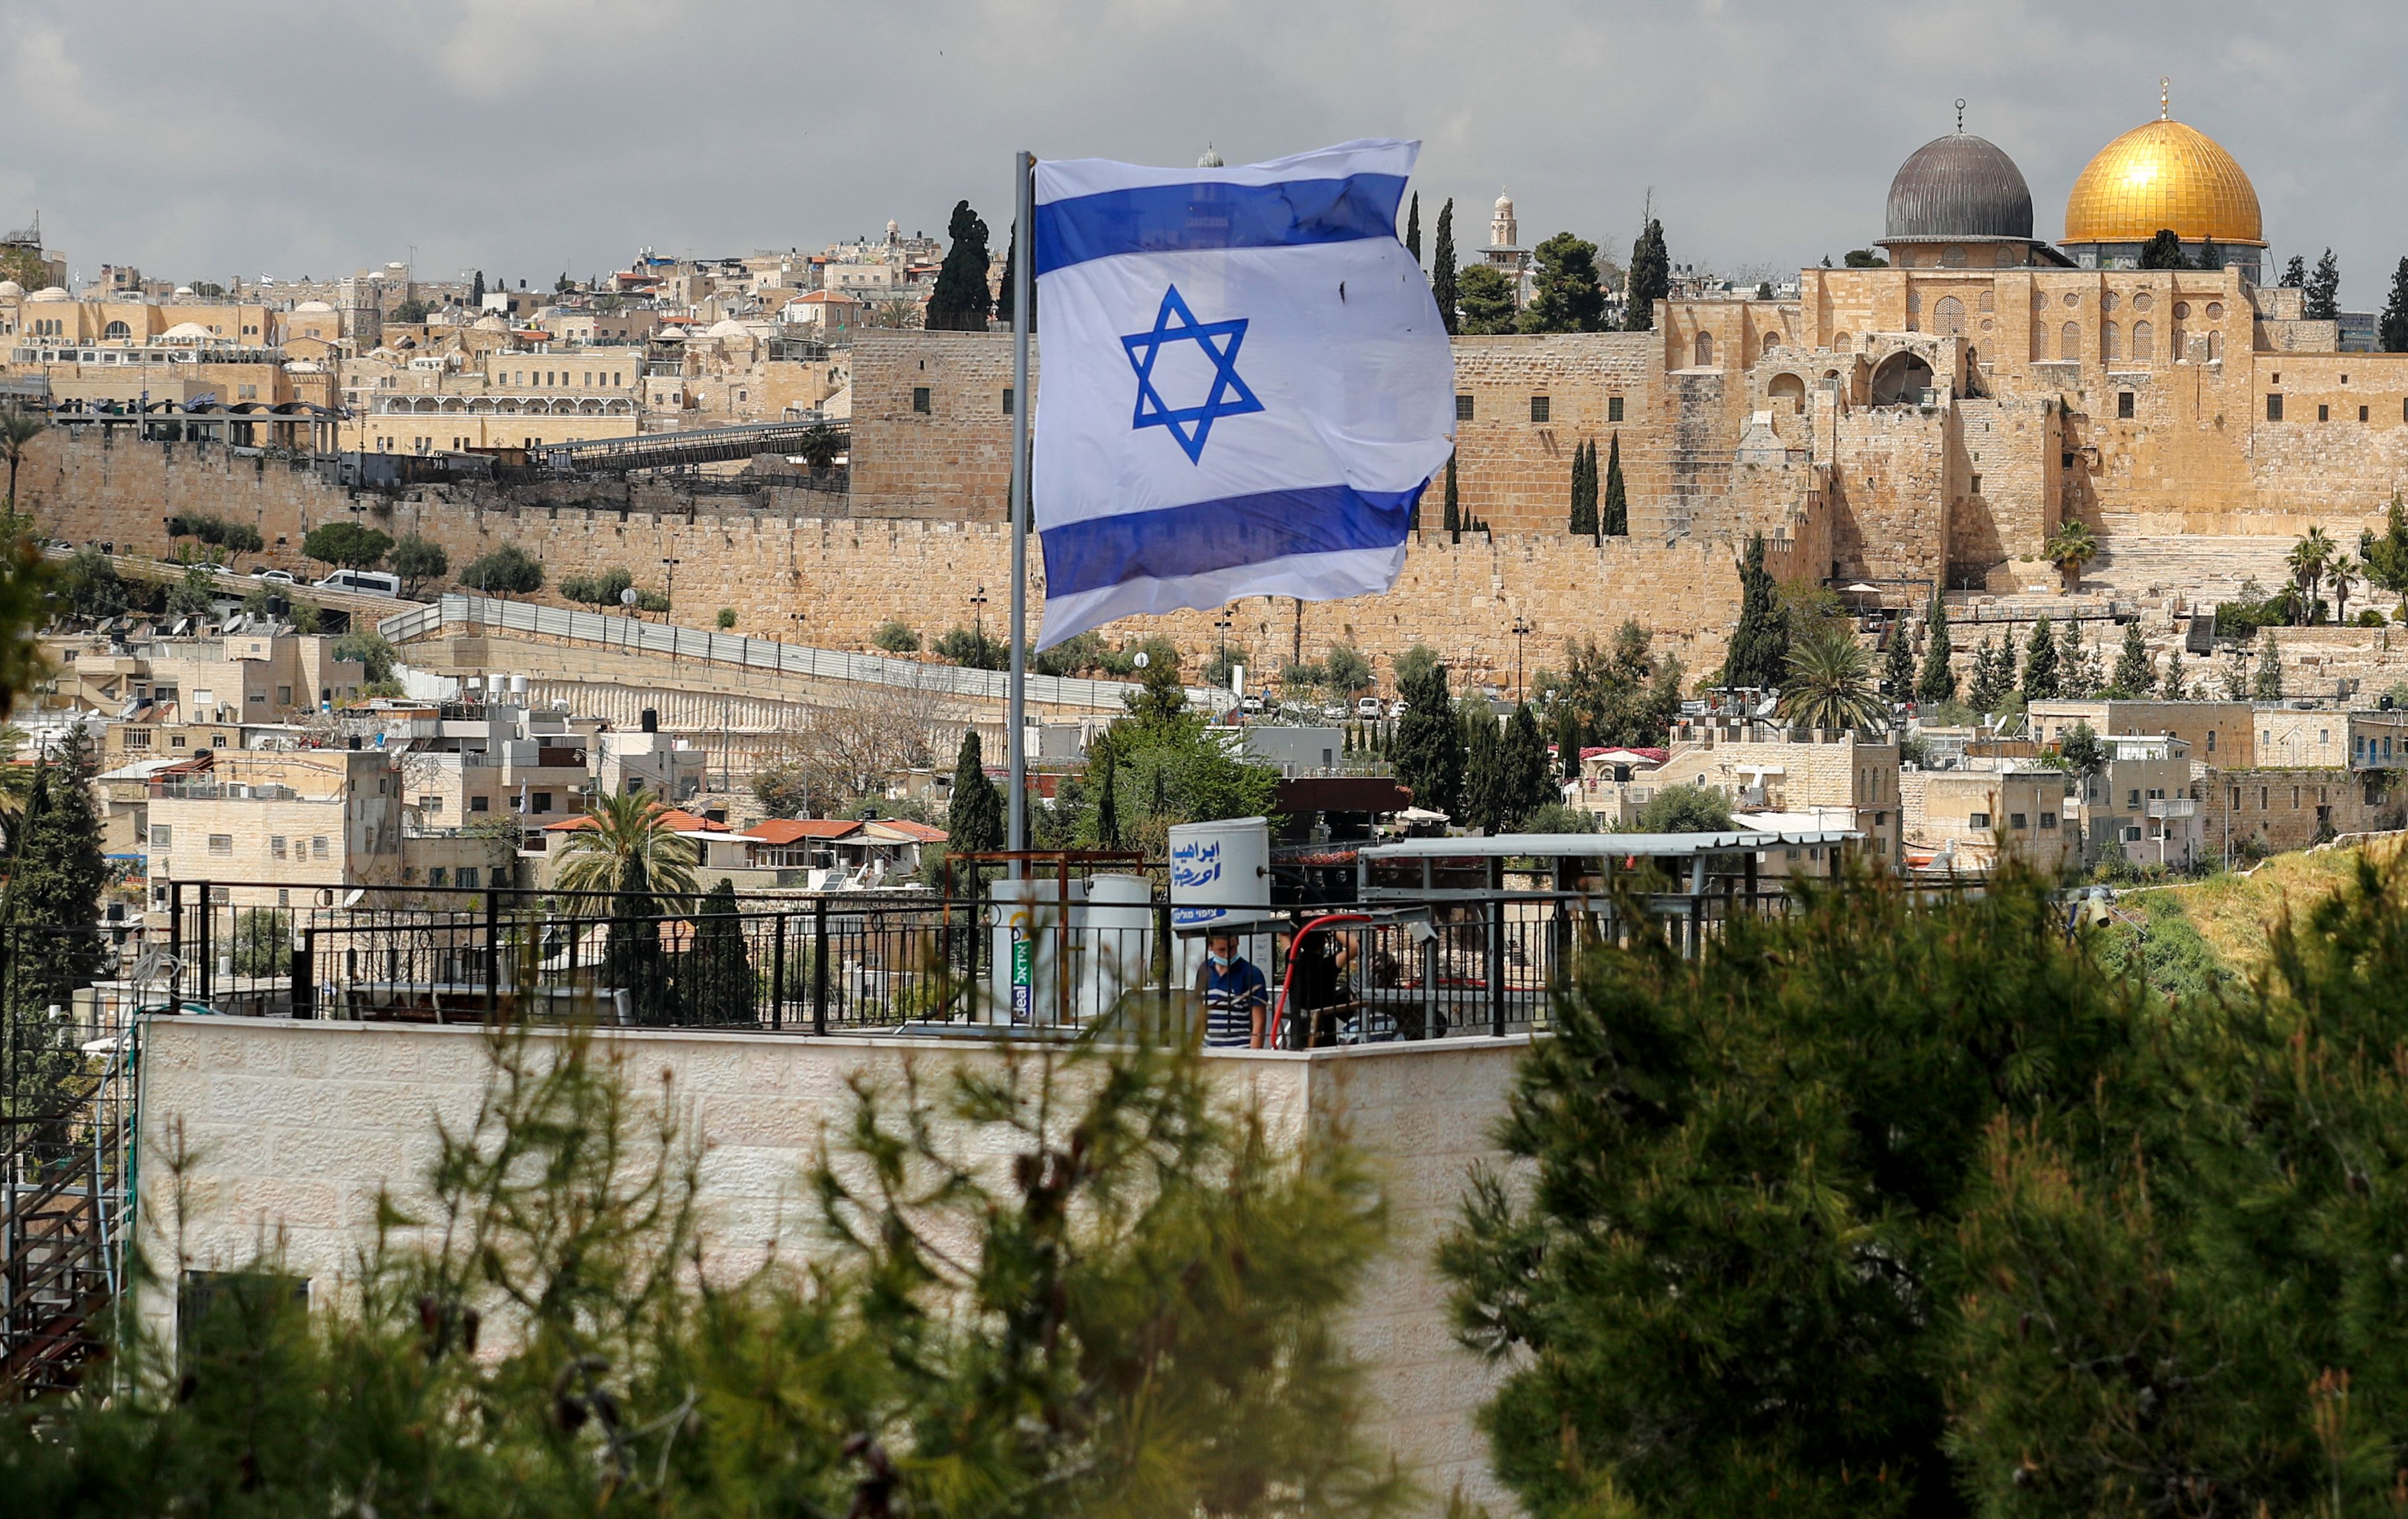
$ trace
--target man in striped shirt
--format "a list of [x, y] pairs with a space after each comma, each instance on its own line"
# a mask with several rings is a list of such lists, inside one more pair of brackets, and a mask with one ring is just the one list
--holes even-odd
[[1267, 982], [1262, 971], [1240, 955], [1236, 936], [1218, 934], [1207, 937], [1208, 958], [1199, 969], [1197, 985], [1205, 1010], [1206, 1027], [1204, 1042], [1207, 1048], [1262, 1048], [1268, 996]]

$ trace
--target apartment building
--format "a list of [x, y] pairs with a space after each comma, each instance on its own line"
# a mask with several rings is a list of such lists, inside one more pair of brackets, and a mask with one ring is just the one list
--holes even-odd
[[2079, 853], [2079, 824], [2070, 813], [2067, 773], [2026, 759], [1976, 759], [1963, 768], [1932, 771], [1909, 767], [1899, 776], [1905, 831], [1904, 858], [1915, 868], [1960, 874], [1987, 873], [2005, 856], [2053, 873]]
[[236, 729], [280, 723], [359, 699], [367, 676], [363, 662], [337, 658], [334, 637], [291, 633], [279, 628], [194, 637], [152, 636], [122, 639], [82, 634], [47, 638], [44, 647], [57, 674], [56, 697], [64, 704], [109, 713], [116, 721], [111, 738], [119, 751], [132, 757], [187, 746], [171, 741], [177, 736], [191, 743], [197, 725], [208, 747], [243, 747], [239, 740], [216, 741]]
[[2104, 738], [2105, 760], [2100, 769], [2077, 781], [2081, 823], [2080, 861], [2089, 867], [2113, 856], [2129, 864], [2187, 869], [2203, 862], [2206, 854], [2189, 744], [2177, 738], [2125, 735]]
[[1894, 864], [1903, 857], [1899, 745], [1893, 736], [1868, 737], [1852, 731], [1803, 730], [1756, 723], [1703, 720], [1677, 724], [1666, 751], [1610, 750], [1584, 754], [1582, 776], [1566, 786], [1567, 805], [1597, 814], [1607, 827], [1629, 828], [1653, 797], [1669, 788], [1694, 784], [1721, 793], [1738, 811], [1815, 814], [1862, 835], [1865, 852]]

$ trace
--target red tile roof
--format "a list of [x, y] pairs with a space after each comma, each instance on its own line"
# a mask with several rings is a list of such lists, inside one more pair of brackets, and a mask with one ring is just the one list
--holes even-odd
[[[730, 831], [730, 824], [711, 821], [680, 810], [671, 809], [658, 813], [672, 833], [726, 833]], [[546, 825], [544, 831], [560, 831], [574, 830], [591, 826], [593, 820], [589, 814], [577, 814]]]
[[858, 820], [834, 819], [771, 819], [743, 830], [743, 837], [775, 846], [783, 846], [804, 838], [830, 840], [847, 838], [861, 830], [864, 824]]
[[903, 834], [924, 843], [941, 843], [947, 841], [949, 835], [944, 829], [909, 820], [882, 818], [876, 820], [880, 826]]

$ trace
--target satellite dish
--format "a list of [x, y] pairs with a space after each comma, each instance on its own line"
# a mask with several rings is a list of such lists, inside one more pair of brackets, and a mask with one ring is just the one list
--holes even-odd
[[620, 593], [619, 599], [623, 606], [632, 608], [638, 603], [638, 594], [634, 588], [626, 588]]
[[1149, 664], [1149, 654], [1144, 651], [1140, 650], [1134, 655], [1133, 662], [1134, 666], [1140, 669], [1147, 667]]

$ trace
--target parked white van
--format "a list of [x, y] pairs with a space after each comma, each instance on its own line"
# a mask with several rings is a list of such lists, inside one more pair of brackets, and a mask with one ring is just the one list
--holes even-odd
[[313, 587], [341, 590], [363, 595], [399, 597], [403, 586], [399, 577], [389, 572], [346, 568], [337, 570], [313, 583]]

